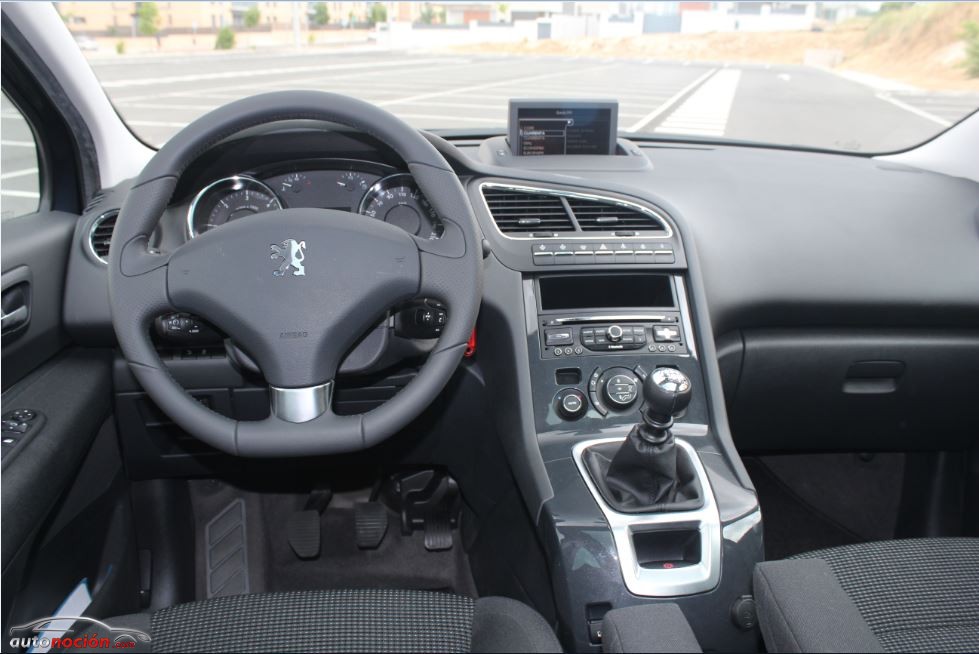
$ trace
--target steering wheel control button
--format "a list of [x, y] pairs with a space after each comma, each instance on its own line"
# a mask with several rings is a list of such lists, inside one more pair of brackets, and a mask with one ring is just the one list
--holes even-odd
[[545, 345], [549, 346], [564, 345], [574, 345], [574, 340], [573, 331], [569, 328], [551, 328], [549, 329], [545, 329]]
[[587, 401], [584, 394], [578, 389], [573, 388], [571, 389], [563, 389], [555, 396], [555, 405], [557, 413], [565, 420], [576, 420], [583, 416], [587, 411]]

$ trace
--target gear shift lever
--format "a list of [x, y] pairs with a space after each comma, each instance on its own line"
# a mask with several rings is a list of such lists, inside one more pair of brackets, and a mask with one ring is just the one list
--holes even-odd
[[661, 444], [668, 440], [672, 443], [672, 433], [673, 417], [683, 412], [690, 403], [692, 386], [688, 377], [677, 369], [664, 367], [656, 369], [644, 379], [642, 390], [645, 403], [641, 413], [643, 422], [637, 426], [641, 438], [648, 443]]
[[642, 421], [634, 426], [621, 446], [597, 446], [586, 451], [585, 462], [603, 497], [617, 510], [625, 512], [659, 512], [671, 510], [690, 510], [703, 505], [702, 490], [687, 456], [678, 459], [678, 450], [671, 430], [674, 418], [688, 406], [691, 399], [692, 385], [690, 379], [680, 371], [672, 368], [658, 368], [647, 376], [643, 384], [644, 407], [641, 412]]

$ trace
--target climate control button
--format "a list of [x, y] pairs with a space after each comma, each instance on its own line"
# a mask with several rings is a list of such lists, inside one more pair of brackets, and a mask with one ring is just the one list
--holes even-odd
[[586, 397], [581, 391], [575, 388], [560, 390], [555, 397], [555, 408], [558, 414], [565, 420], [576, 420], [581, 417], [587, 412], [588, 406]]
[[613, 410], [622, 411], [629, 409], [635, 403], [639, 396], [641, 384], [634, 372], [626, 368], [611, 368], [602, 374], [598, 384], [601, 390], [601, 396], [605, 404]]

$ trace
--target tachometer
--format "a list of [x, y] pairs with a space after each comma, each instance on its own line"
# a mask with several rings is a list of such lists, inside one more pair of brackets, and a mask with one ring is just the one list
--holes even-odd
[[242, 176], [235, 176], [216, 181], [201, 190], [192, 201], [188, 214], [188, 229], [191, 238], [236, 219], [263, 212], [283, 209], [282, 205], [275, 193], [266, 185], [250, 177]]
[[393, 224], [411, 234], [429, 239], [438, 239], [442, 234], [443, 226], [434, 209], [422, 194], [414, 180], [410, 175], [402, 173], [385, 177], [373, 185], [365, 195], [361, 202], [359, 213]]

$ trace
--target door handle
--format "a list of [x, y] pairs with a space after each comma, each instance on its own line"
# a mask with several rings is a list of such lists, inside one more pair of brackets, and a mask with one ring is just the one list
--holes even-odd
[[31, 316], [31, 302], [32, 298], [31, 287], [32, 276], [30, 270], [27, 266], [20, 266], [4, 273], [0, 277], [0, 287], [2, 287], [2, 298], [0, 298], [0, 332], [3, 336], [5, 345], [13, 339], [18, 338], [26, 332]]
[[9, 313], [3, 313], [0, 317], [0, 331], [4, 332], [15, 329], [26, 323], [29, 313], [27, 307], [22, 305]]

